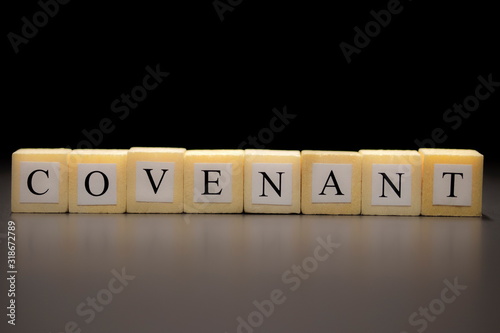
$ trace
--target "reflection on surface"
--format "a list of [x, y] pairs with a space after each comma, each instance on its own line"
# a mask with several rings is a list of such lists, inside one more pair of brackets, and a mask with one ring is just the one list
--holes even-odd
[[481, 219], [475, 218], [377, 217], [349, 216], [273, 215], [246, 215], [242, 214], [228, 215], [149, 214], [145, 215], [127, 214], [92, 215], [82, 214], [13, 214], [12, 218], [17, 224], [18, 237], [22, 240], [20, 248], [30, 264], [47, 265], [51, 262], [39, 262], [32, 259], [47, 256], [67, 260], [70, 268], [72, 262], [78, 267], [85, 263], [85, 257], [75, 261], [75, 256], [98, 257], [100, 262], [119, 260], [125, 262], [159, 255], [186, 265], [191, 261], [208, 260], [212, 266], [231, 258], [237, 258], [240, 268], [248, 266], [252, 272], [255, 265], [263, 265], [266, 261], [274, 264], [281, 261], [299, 259], [314, 246], [317, 237], [327, 235], [340, 244], [347, 255], [345, 265], [352, 265], [362, 274], [371, 271], [385, 272], [397, 262], [401, 274], [412, 269], [439, 270], [456, 269], [468, 274], [478, 271], [481, 237]]
[[[369, 331], [369, 327], [377, 327], [377, 331], [399, 331], [408, 328], [408, 314], [438, 295], [444, 279], [458, 277], [469, 284], [477, 283], [481, 278], [482, 219], [478, 218], [451, 218], [289, 215], [193, 215], [189, 214], [155, 215], [116, 214], [104, 215], [64, 214], [59, 215], [15, 214], [11, 217], [17, 224], [20, 300], [25, 318], [33, 318], [32, 324], [43, 331], [60, 331], [68, 320], [73, 320], [90, 331], [98, 331], [112, 327], [123, 332], [160, 331], [161, 327], [182, 332], [202, 331], [235, 332], [238, 323], [236, 319], [254, 311], [252, 301], [267, 299], [273, 289], [284, 290], [287, 300], [262, 326], [258, 331], [311, 331], [311, 321], [346, 332]], [[111, 270], [123, 268], [137, 278], [91, 323], [87, 325], [75, 312], [76, 305], [106, 286]], [[328, 237], [341, 246], [303, 280], [295, 292], [283, 280], [283, 273], [313, 255], [318, 244], [317, 237]], [[453, 315], [460, 315], [475, 300], [470, 291], [470, 299], [454, 306]], [[142, 313], [144, 321], [123, 316], [127, 313]], [[435, 328], [447, 322], [443, 319]], [[49, 299], [52, 306], [46, 309]]]

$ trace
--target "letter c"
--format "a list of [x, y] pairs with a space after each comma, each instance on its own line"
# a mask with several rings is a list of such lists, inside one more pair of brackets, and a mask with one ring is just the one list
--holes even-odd
[[152, 83], [154, 84], [149, 84], [148, 80], [151, 79], [151, 76], [148, 74], [144, 76], [143, 80], [143, 84], [144, 88], [145, 88], [149, 91], [153, 90], [158, 87], [158, 82]]
[[449, 304], [456, 300], [456, 296], [453, 295], [452, 297], [447, 297], [446, 294], [449, 290], [448, 288], [444, 288], [441, 293], [441, 298], [445, 303]]
[[117, 282], [117, 279], [113, 278], [109, 281], [108, 285], [108, 289], [114, 294], [117, 294], [123, 291], [124, 287], [122, 286], [118, 287], [120, 288], [115, 288], [114, 283]]
[[43, 192], [37, 192], [34, 190], [32, 182], [33, 182], [33, 178], [34, 174], [38, 172], [42, 172], [46, 174], [47, 178], [49, 178], [49, 174], [48, 170], [37, 169], [30, 173], [27, 180], [27, 185], [30, 192], [36, 195], [43, 195], [48, 192], [49, 189]]
[[480, 91], [481, 88], [483, 88], [483, 85], [480, 84], [476, 87], [475, 91], [475, 95], [479, 100], [483, 101], [490, 97], [490, 93], [488, 92], [485, 93], [487, 94], [482, 94]]
[[315, 248], [314, 253], [314, 257], [316, 260], [321, 262], [327, 260], [329, 258], [329, 254], [328, 253], [324, 254], [326, 255], [320, 256], [319, 251], [323, 248], [319, 245]]
[[270, 127], [272, 131], [278, 133], [284, 130], [285, 126], [285, 124], [282, 124], [280, 127], [276, 126], [276, 123], [278, 119], [277, 117], [273, 117], [270, 121]]

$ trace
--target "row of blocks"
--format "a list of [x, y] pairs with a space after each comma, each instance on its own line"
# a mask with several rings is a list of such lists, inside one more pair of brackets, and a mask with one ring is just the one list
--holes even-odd
[[388, 150], [361, 150], [357, 152], [323, 151], [292, 151], [259, 149], [247, 150], [188, 150], [181, 148], [135, 148], [124, 150], [20, 149], [12, 154], [12, 212], [129, 213], [246, 213], [280, 214], [301, 213], [306, 214], [480, 216], [482, 208], [483, 156], [475, 150], [453, 149]]

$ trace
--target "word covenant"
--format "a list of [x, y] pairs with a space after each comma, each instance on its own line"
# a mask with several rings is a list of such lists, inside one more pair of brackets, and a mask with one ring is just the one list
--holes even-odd
[[474, 150], [422, 148], [418, 150], [361, 150], [357, 152], [306, 150], [302, 151], [257, 149], [187, 150], [183, 148], [145, 148], [136, 147], [129, 149], [20, 149], [12, 154], [12, 212], [54, 213], [243, 213], [280, 214], [379, 215], [482, 216], [483, 155]]

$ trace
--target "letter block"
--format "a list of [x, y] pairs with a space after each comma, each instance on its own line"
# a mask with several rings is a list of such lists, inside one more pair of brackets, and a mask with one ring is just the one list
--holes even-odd
[[12, 171], [11, 212], [48, 213], [64, 213], [68, 211], [68, 156], [71, 151], [70, 149], [20, 149], [12, 154]]
[[301, 152], [302, 164], [302, 182], [301, 209], [303, 214], [342, 214], [353, 215], [360, 214], [361, 208], [361, 154], [357, 152], [329, 151], [319, 151], [305, 150]]
[[280, 214], [300, 213], [300, 198], [301, 158], [300, 151], [271, 150], [259, 149], [245, 149], [244, 188], [244, 211], [248, 213], [282, 213]]
[[407, 150], [360, 150], [362, 157], [362, 215], [408, 215], [413, 216], [420, 215], [421, 207], [421, 156], [417, 151]]
[[126, 210], [126, 198], [127, 150], [116, 149], [114, 150], [98, 149], [78, 149], [72, 151], [69, 156], [69, 211], [72, 213], [124, 213]]
[[438, 149], [422, 148], [419, 151], [422, 157], [423, 165], [422, 206], [422, 215], [439, 216], [482, 216], [482, 210], [483, 159], [483, 155], [474, 150], [460, 149]]
[[182, 213], [184, 208], [183, 205], [183, 174], [184, 156], [186, 149], [182, 148], [151, 148], [133, 147], [128, 151], [127, 162], [127, 213]]
[[189, 150], [185, 152], [184, 161], [184, 213], [242, 213], [243, 209], [243, 174], [244, 154], [244, 150]]

